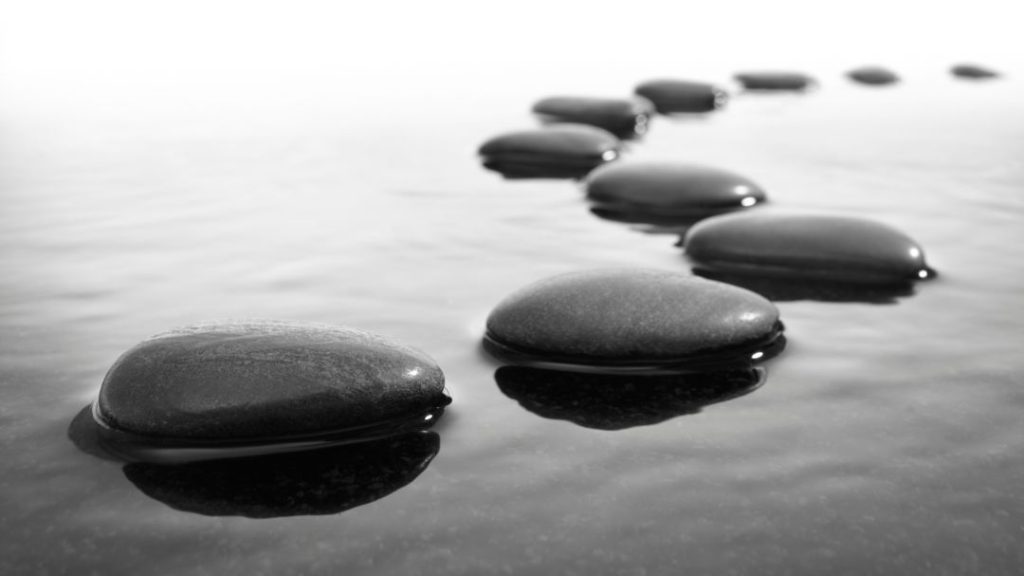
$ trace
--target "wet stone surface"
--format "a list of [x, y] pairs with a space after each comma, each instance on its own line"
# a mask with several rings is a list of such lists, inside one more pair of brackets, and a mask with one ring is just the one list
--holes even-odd
[[484, 346], [489, 353], [508, 363], [571, 370], [658, 372], [697, 371], [705, 367], [747, 363], [778, 352], [783, 341], [777, 308], [761, 296], [733, 286], [671, 271], [627, 268], [581, 271], [548, 278], [523, 288], [501, 301], [488, 317]]
[[130, 438], [162, 444], [196, 444], [269, 443], [328, 434], [361, 433], [420, 419], [451, 402], [444, 390], [444, 377], [439, 367], [423, 352], [362, 331], [334, 326], [267, 321], [207, 323], [171, 331], [147, 339], [122, 355], [108, 371], [93, 411], [101, 430], [114, 439]]
[[709, 83], [683, 80], [659, 79], [644, 82], [636, 86], [634, 91], [637, 95], [645, 98], [651, 102], [659, 113], [663, 114], [682, 113], [695, 113], [710, 112], [725, 106], [728, 99], [727, 92]]
[[727, 170], [701, 165], [661, 162], [624, 162], [598, 168], [587, 177], [585, 184], [586, 193], [597, 214], [610, 219], [657, 224], [690, 223], [708, 216], [759, 205], [766, 201], [765, 192], [759, 185], [745, 177]]
[[729, 274], [873, 284], [909, 282], [934, 276], [934, 272], [925, 263], [924, 251], [916, 242], [900, 231], [884, 224], [869, 220], [843, 216], [790, 214], [760, 211], [747, 213], [717, 216], [700, 222], [689, 230], [683, 240], [685, 251], [698, 270]]
[[483, 165], [487, 168], [498, 172], [508, 178], [581, 178], [596, 167], [619, 157], [620, 149], [620, 140], [607, 130], [583, 124], [558, 124], [538, 129], [526, 130], [503, 134], [490, 139], [478, 149]]
[[953, 76], [969, 79], [989, 79], [996, 78], [1000, 76], [998, 72], [990, 68], [981, 65], [973, 64], [959, 64], [951, 67], [950, 71]]
[[535, 103], [532, 110], [542, 122], [551, 124], [564, 123], [577, 123], [595, 126], [606, 130], [620, 138], [633, 138], [647, 133], [650, 116], [654, 113], [653, 105], [647, 100], [640, 98], [627, 99], [563, 96], [543, 98]]
[[851, 70], [847, 72], [847, 77], [856, 82], [867, 85], [875, 85], [877, 86], [893, 84], [899, 82], [899, 76], [894, 72], [886, 68], [878, 66], [865, 66]]
[[735, 80], [741, 84], [744, 89], [754, 91], [802, 91], [810, 88], [817, 83], [811, 76], [799, 72], [777, 71], [764, 71], [762, 72], [742, 72], [734, 75]]

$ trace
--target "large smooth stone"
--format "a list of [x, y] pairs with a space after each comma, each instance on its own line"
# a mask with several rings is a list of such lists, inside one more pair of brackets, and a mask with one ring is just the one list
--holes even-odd
[[366, 332], [333, 326], [266, 321], [249, 321], [203, 324], [174, 330], [149, 338], [123, 354], [108, 371], [93, 410], [97, 422], [112, 434], [148, 438], [158, 442], [269, 443], [343, 432], [358, 433], [424, 417], [450, 401], [444, 390], [444, 374], [431, 358], [419, 351]]
[[488, 140], [480, 147], [479, 152], [484, 166], [509, 178], [578, 178], [584, 176], [596, 167], [619, 157], [620, 143], [619, 139], [604, 129], [581, 124], [560, 124], [538, 129], [519, 131], [501, 135]]
[[709, 83], [682, 80], [660, 79], [643, 82], [635, 87], [634, 92], [652, 102], [657, 111], [662, 114], [681, 113], [694, 113], [709, 112], [723, 107], [729, 98], [727, 92]]
[[747, 90], [760, 91], [800, 91], [805, 90], [815, 84], [815, 79], [805, 74], [797, 72], [781, 72], [767, 71], [765, 72], [743, 72], [735, 74], [734, 78]]
[[899, 78], [897, 74], [890, 70], [879, 66], [865, 66], [848, 71], [847, 76], [852, 80], [862, 84], [879, 86], [893, 84], [898, 82]]
[[568, 273], [542, 280], [513, 293], [498, 304], [487, 319], [484, 347], [494, 356], [511, 363], [572, 370], [681, 371], [699, 369], [710, 365], [741, 364], [766, 357], [766, 350], [782, 338], [777, 308], [763, 297], [733, 286], [671, 271], [626, 268]]
[[678, 163], [634, 162], [608, 165], [597, 169], [588, 176], [585, 183], [586, 195], [599, 214], [618, 215], [619, 219], [659, 224], [689, 222], [712, 215], [755, 206], [766, 201], [765, 193], [759, 185], [736, 173], [712, 167]]
[[701, 221], [688, 231], [683, 241], [686, 253], [698, 268], [712, 271], [773, 277], [802, 278], [867, 283], [895, 283], [927, 278], [934, 274], [925, 263], [924, 251], [915, 241], [896, 229], [874, 221], [851, 217], [756, 212], [718, 216]]
[[999, 73], [989, 68], [975, 64], [959, 64], [951, 67], [950, 71], [952, 75], [962, 78], [971, 79], [989, 79], [999, 77]]
[[638, 98], [630, 99], [561, 96], [545, 98], [535, 103], [532, 110], [543, 122], [551, 124], [568, 123], [577, 123], [591, 125], [604, 129], [620, 138], [632, 138], [646, 133], [650, 116], [655, 112], [652, 104], [647, 100]]

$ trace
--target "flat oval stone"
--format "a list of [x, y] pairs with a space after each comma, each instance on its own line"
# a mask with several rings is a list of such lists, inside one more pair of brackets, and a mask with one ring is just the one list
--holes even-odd
[[975, 64], [959, 64], [951, 67], [951, 74], [957, 77], [971, 79], [987, 79], [999, 77], [999, 73], [989, 68]]
[[649, 269], [611, 269], [570, 273], [548, 278], [521, 289], [501, 301], [488, 317], [484, 346], [494, 356], [512, 363], [573, 370], [663, 372], [699, 370], [709, 365], [741, 364], [765, 357], [765, 349], [782, 340], [777, 308], [763, 297], [730, 285], [675, 272]]
[[766, 201], [765, 193], [759, 185], [736, 173], [712, 167], [691, 164], [659, 162], [632, 162], [607, 165], [594, 170], [586, 179], [585, 187], [588, 198], [599, 212], [617, 214], [623, 219], [653, 223], [690, 222], [708, 216], [758, 205]]
[[925, 264], [924, 251], [916, 242], [898, 230], [877, 222], [853, 217], [752, 212], [718, 216], [701, 221], [688, 231], [683, 242], [687, 255], [699, 269], [730, 273], [869, 283], [902, 282], [926, 278], [935, 274]]
[[709, 83], [682, 80], [661, 79], [647, 81], [636, 86], [634, 93], [651, 101], [658, 112], [664, 114], [709, 112], [724, 107], [728, 99], [727, 92]]
[[577, 123], [595, 126], [606, 130], [620, 138], [632, 138], [646, 133], [650, 117], [654, 112], [653, 104], [642, 98], [626, 99], [562, 96], [543, 98], [534, 104], [532, 110], [543, 122], [552, 124], [563, 123]]
[[889, 69], [877, 66], [866, 66], [851, 70], [846, 74], [850, 79], [862, 84], [871, 85], [887, 85], [899, 82], [899, 76]]
[[248, 321], [203, 324], [178, 329], [149, 338], [124, 353], [108, 371], [94, 407], [94, 416], [101, 427], [115, 433], [170, 442], [264, 443], [346, 431], [356, 432], [418, 418], [449, 403], [441, 369], [422, 352], [358, 330], [323, 325], [265, 321]]
[[560, 124], [539, 129], [527, 130], [503, 134], [487, 141], [479, 148], [479, 153], [486, 168], [499, 172], [510, 178], [576, 178], [584, 176], [596, 167], [619, 157], [620, 140], [604, 129], [582, 124]]
[[767, 71], [765, 72], [744, 72], [735, 74], [734, 78], [747, 90], [772, 91], [804, 91], [815, 83], [813, 78], [805, 74], [797, 72], [781, 72]]

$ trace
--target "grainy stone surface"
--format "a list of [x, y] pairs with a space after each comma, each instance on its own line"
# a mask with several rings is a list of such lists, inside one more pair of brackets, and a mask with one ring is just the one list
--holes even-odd
[[878, 66], [864, 66], [848, 71], [847, 75], [850, 79], [862, 84], [871, 85], [889, 85], [899, 82], [899, 76], [894, 72], [886, 68]]
[[933, 275], [925, 262], [924, 251], [916, 242], [900, 231], [884, 224], [869, 220], [844, 216], [789, 214], [761, 211], [717, 216], [701, 221], [688, 231], [683, 242], [687, 256], [699, 267], [725, 272], [841, 280], [857, 282], [899, 282], [921, 279]]
[[636, 86], [634, 93], [651, 101], [657, 110], [661, 114], [682, 113], [693, 113], [708, 112], [724, 107], [728, 99], [727, 91], [708, 83], [683, 80], [658, 79], [644, 82]]
[[632, 138], [646, 133], [650, 117], [654, 112], [653, 106], [648, 100], [640, 98], [626, 99], [568, 96], [556, 96], [542, 99], [535, 103], [532, 110], [544, 123], [576, 123], [592, 125], [606, 130], [620, 138]]
[[582, 177], [595, 167], [618, 158], [621, 141], [607, 130], [588, 125], [566, 123], [541, 128], [508, 133], [491, 138], [480, 147], [479, 152], [485, 167], [512, 178], [543, 177]]
[[734, 78], [747, 90], [777, 91], [800, 91], [805, 90], [815, 84], [814, 78], [800, 72], [765, 71], [763, 72], [743, 72], [735, 74]]
[[448, 403], [442, 371], [427, 354], [362, 331], [330, 326], [267, 321], [251, 321], [203, 324], [167, 332], [144, 341], [122, 355], [106, 374], [94, 411], [100, 423], [122, 432], [162, 438], [233, 440], [280, 437], [341, 430], [415, 416]]
[[529, 357], [559, 363], [587, 365], [650, 364], [683, 362], [689, 357], [708, 354], [777, 335], [779, 316], [776, 307], [761, 296], [733, 286], [671, 271], [626, 268], [594, 270], [564, 274], [539, 281], [512, 294], [497, 305], [487, 320], [487, 340]]
[[700, 165], [660, 162], [623, 162], [601, 167], [589, 174], [585, 186], [588, 199], [598, 208], [640, 217], [647, 215], [652, 222], [678, 219], [693, 219], [761, 204], [766, 200], [764, 190], [757, 184], [745, 177], [729, 171]]

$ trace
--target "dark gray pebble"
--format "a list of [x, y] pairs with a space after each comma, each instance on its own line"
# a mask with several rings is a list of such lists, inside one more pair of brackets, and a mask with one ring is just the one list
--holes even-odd
[[650, 116], [655, 112], [651, 102], [641, 98], [625, 99], [587, 97], [557, 96], [545, 98], [535, 103], [532, 110], [543, 122], [552, 124], [563, 123], [577, 123], [595, 126], [606, 130], [620, 138], [634, 138], [647, 132]]
[[744, 72], [735, 74], [734, 78], [747, 90], [758, 91], [803, 91], [817, 83], [811, 76], [797, 72], [783, 72], [767, 71], [765, 72]]
[[681, 80], [662, 79], [643, 82], [636, 87], [634, 93], [652, 102], [657, 111], [662, 114], [681, 113], [696, 113], [709, 112], [723, 107], [729, 98], [727, 92], [709, 83]]
[[615, 160], [619, 157], [621, 144], [619, 139], [606, 130], [592, 126], [580, 124], [558, 124], [542, 128], [508, 133], [489, 139], [480, 147], [479, 152], [484, 166], [509, 178], [581, 178], [597, 166]]
[[852, 80], [862, 84], [879, 86], [893, 84], [899, 82], [899, 78], [896, 73], [888, 69], [878, 66], [865, 66], [848, 71], [847, 76]]
[[990, 79], [999, 77], [1001, 75], [996, 71], [980, 65], [972, 64], [959, 64], [951, 67], [950, 71], [952, 75], [960, 78], [971, 79]]

